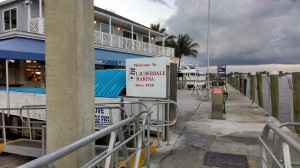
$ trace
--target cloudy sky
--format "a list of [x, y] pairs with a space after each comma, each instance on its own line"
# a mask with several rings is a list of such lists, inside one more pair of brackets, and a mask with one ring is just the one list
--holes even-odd
[[[261, 68], [258, 70], [264, 70], [269, 69], [280, 70], [289, 67], [289, 71], [300, 71], [300, 0], [211, 0], [211, 48], [210, 61], [211, 65], [224, 64], [232, 65], [238, 67], [237, 65], [246, 65], [273, 64], [264, 66], [244, 66], [244, 67]], [[105, 9], [111, 10], [118, 14], [145, 25], [148, 26], [152, 23], [160, 23], [167, 28], [167, 33], [176, 35], [180, 33], [188, 33], [192, 39], [200, 45], [199, 54], [196, 60], [192, 59], [184, 59], [185, 62], [196, 62], [201, 66], [207, 66], [206, 50], [207, 46], [207, 26], [208, 0], [128, 0], [124, 1], [116, 0], [95, 0], [95, 5]], [[278, 64], [293, 64], [291, 65], [277, 65]]]

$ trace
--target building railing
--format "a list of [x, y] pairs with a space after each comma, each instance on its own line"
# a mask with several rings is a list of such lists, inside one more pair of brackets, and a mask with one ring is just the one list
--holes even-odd
[[[299, 159], [300, 151], [300, 143], [283, 130], [280, 128], [283, 126], [299, 126], [300, 124], [300, 123], [292, 123], [277, 125], [272, 122], [268, 122], [265, 126], [262, 135], [258, 137], [261, 144], [261, 154], [262, 168], [274, 167], [285, 168], [291, 168], [295, 166], [300, 166], [300, 164], [298, 159], [294, 160], [293, 161], [292, 156], [297, 158], [298, 157]], [[271, 141], [268, 139], [272, 136], [269, 136], [270, 132], [270, 129], [273, 133], [273, 137]], [[293, 151], [295, 153], [290, 153]]]
[[[98, 31], [94, 30], [94, 41], [95, 45], [99, 45], [104, 46], [111, 47], [123, 50], [132, 51], [140, 53], [144, 53], [152, 55], [161, 56], [174, 57], [174, 49], [169, 47], [164, 47], [156, 45], [150, 43], [146, 43], [141, 41], [135, 40], [128, 38]], [[45, 34], [45, 31], [44, 18], [35, 18], [28, 20], [28, 31], [32, 33], [41, 34]]]

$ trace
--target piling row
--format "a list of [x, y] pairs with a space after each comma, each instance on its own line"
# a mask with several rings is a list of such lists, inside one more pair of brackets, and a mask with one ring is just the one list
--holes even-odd
[[[271, 98], [272, 112], [272, 116], [278, 119], [279, 117], [279, 73], [274, 71], [270, 73], [270, 88]], [[293, 117], [293, 122], [300, 122], [300, 72], [294, 72], [292, 75], [292, 83], [291, 88], [293, 91]], [[256, 74], [251, 74], [250, 77], [250, 98], [254, 103], [255, 101], [255, 93], [257, 89], [258, 98], [258, 102], [259, 106], [263, 108], [264, 107], [263, 92], [263, 76], [260, 72]], [[247, 79], [239, 75], [229, 75], [228, 78], [227, 82], [231, 85], [237, 90], [241, 92], [242, 94], [247, 95]], [[300, 133], [300, 127], [295, 127], [297, 133]]]

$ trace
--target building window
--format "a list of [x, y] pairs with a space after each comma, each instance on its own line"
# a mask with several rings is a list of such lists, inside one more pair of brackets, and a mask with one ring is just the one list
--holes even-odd
[[15, 29], [17, 28], [17, 8], [11, 8], [13, 9], [6, 10], [3, 12], [4, 22], [4, 31]]
[[148, 43], [149, 43], [149, 37], [147, 36], [143, 36], [143, 42]]
[[[100, 31], [105, 33], [109, 33], [109, 25], [108, 24], [100, 23]], [[115, 34], [114, 30], [114, 26], [111, 26], [111, 34]]]
[[[128, 38], [130, 38], [131, 40], [132, 36], [131, 32], [123, 30], [123, 37]], [[137, 34], [133, 33], [133, 39], [136, 40], [137, 40]]]
[[41, 68], [42, 68], [40, 63], [36, 61], [26, 60], [25, 63], [26, 63], [25, 65], [26, 69], [25, 74], [26, 81], [33, 81], [37, 82], [41, 80]]

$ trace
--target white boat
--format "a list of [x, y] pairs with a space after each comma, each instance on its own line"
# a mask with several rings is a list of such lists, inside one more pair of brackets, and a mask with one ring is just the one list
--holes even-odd
[[193, 87], [195, 84], [204, 86], [206, 83], [206, 79], [207, 79], [205, 74], [201, 72], [192, 64], [188, 64], [186, 65], [182, 65], [178, 73], [178, 77], [179, 79], [178, 84], [180, 84], [182, 86], [187, 86], [189, 88], [193, 88]]

